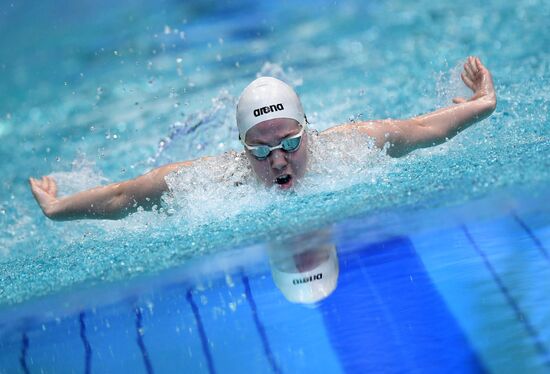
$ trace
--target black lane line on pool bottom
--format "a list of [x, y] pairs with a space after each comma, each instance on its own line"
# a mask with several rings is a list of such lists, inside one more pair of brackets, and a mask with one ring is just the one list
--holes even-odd
[[511, 295], [508, 289], [505, 285], [488, 259], [486, 255], [477, 244], [474, 240], [466, 226], [462, 225], [461, 227], [469, 241], [475, 250], [481, 257], [486, 267], [509, 305], [513, 310], [518, 320], [523, 324], [526, 331], [534, 341], [536, 349], [544, 358], [544, 362], [546, 366], [550, 366], [550, 361], [548, 358], [548, 350], [541, 341], [537, 332], [529, 320], [527, 316], [521, 309], [518, 303]]
[[540, 251], [547, 260], [550, 261], [550, 256], [548, 252], [544, 247], [542, 243], [535, 235], [526, 223], [514, 212], [512, 212], [512, 215], [518, 224], [524, 229]]
[[148, 374], [153, 374], [154, 372], [152, 365], [149, 358], [147, 350], [144, 343], [143, 336], [142, 315], [140, 306], [134, 307], [136, 318], [135, 322], [137, 338], [137, 343], [140, 349], [146, 370]]
[[198, 308], [196, 304], [193, 299], [191, 290], [189, 289], [186, 294], [186, 301], [190, 304], [195, 320], [201, 341], [204, 356], [205, 356], [210, 374], [215, 374], [214, 366], [211, 354], [208, 345], [208, 341], [200, 315]]
[[90, 374], [91, 372], [91, 357], [92, 353], [91, 346], [88, 340], [86, 333], [86, 327], [84, 319], [85, 318], [85, 314], [84, 312], [80, 312], [79, 317], [80, 333], [80, 337], [84, 346], [85, 354], [85, 372], [86, 374]]
[[28, 337], [26, 333], [22, 333], [21, 349], [20, 356], [19, 360], [22, 371], [26, 374], [29, 374], [29, 370], [27, 364], [27, 354], [29, 346], [29, 341]]
[[256, 304], [252, 294], [248, 278], [241, 270], [241, 278], [244, 285], [245, 291], [248, 303], [250, 306], [255, 324], [261, 339], [265, 354], [272, 368], [273, 372], [278, 373], [283, 373], [277, 364], [277, 363], [271, 350], [270, 346], [265, 329], [262, 323], [259, 318]]

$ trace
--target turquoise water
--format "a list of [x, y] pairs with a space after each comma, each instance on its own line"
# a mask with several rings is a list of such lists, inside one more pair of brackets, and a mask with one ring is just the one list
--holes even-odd
[[[544, 1], [469, 3], [400, 2], [331, 4], [307, 2], [302, 4], [234, 3], [181, 4], [171, 1], [109, 4], [105, 2], [3, 4], [0, 13], [0, 41], [5, 47], [0, 52], [0, 137], [1, 141], [0, 256], [0, 305], [6, 306], [72, 289], [149, 274], [180, 265], [200, 255], [307, 231], [353, 216], [455, 206], [494, 194], [525, 194], [539, 198], [548, 196], [549, 169], [549, 27], [550, 4]], [[239, 150], [234, 123], [234, 104], [241, 89], [259, 73], [279, 76], [297, 87], [313, 129], [321, 130], [349, 120], [413, 116], [448, 104], [453, 96], [466, 94], [457, 74], [466, 55], [479, 55], [493, 73], [499, 102], [493, 116], [439, 147], [419, 151], [399, 160], [390, 159], [357, 140], [336, 139], [334, 145], [318, 143], [316, 164], [303, 186], [290, 196], [264, 190], [251, 182], [235, 188], [232, 178], [247, 178], [231, 153], [217, 163], [192, 170], [171, 182], [174, 190], [159, 212], [142, 212], [117, 222], [50, 222], [42, 216], [26, 185], [27, 176], [54, 175], [63, 194], [100, 184], [133, 177], [165, 162]]]
[[[243, 362], [249, 372], [547, 372], [550, 363], [549, 294], [550, 217], [548, 208], [550, 172], [549, 75], [550, 3], [546, 1], [436, 2], [422, 1], [269, 3], [265, 2], [182, 2], [171, 1], [115, 2], [85, 0], [80, 2], [2, 3], [0, 7], [0, 196], [0, 372], [243, 372]], [[239, 93], [256, 75], [276, 75], [296, 86], [311, 124], [312, 162], [304, 182], [290, 195], [268, 190], [255, 184], [237, 141], [233, 109]], [[493, 73], [499, 105], [492, 116], [443, 145], [393, 160], [370, 147], [368, 138], [316, 139], [314, 131], [350, 121], [374, 118], [404, 118], [436, 109], [467, 93], [459, 79], [460, 65], [468, 55], [478, 55]], [[61, 195], [139, 175], [163, 163], [221, 154], [167, 180], [172, 190], [156, 212], [139, 212], [119, 221], [50, 222], [41, 214], [28, 189], [27, 177], [50, 174], [58, 181]], [[337, 249], [340, 272], [335, 293], [312, 307], [290, 304], [272, 281], [268, 242], [288, 243], [289, 237], [318, 229], [329, 231]]]
[[[262, 244], [198, 256], [164, 274], [102, 287], [90, 288], [40, 299], [0, 312], [0, 372], [107, 372], [152, 373], [156, 372], [233, 373], [245, 370], [257, 373], [292, 373], [299, 372], [356, 373], [400, 372], [438, 373], [448, 371], [460, 373], [503, 372], [547, 373], [550, 362], [550, 331], [548, 321], [550, 282], [550, 227], [547, 219], [549, 211], [542, 200], [497, 196], [452, 208], [447, 207], [406, 213], [402, 211], [342, 221], [325, 229], [332, 231], [340, 269], [337, 287], [328, 298], [308, 307], [288, 302], [272, 282], [269, 252]], [[485, 211], [485, 216], [471, 217], [472, 209]], [[301, 246], [312, 245], [311, 240], [301, 238]]]

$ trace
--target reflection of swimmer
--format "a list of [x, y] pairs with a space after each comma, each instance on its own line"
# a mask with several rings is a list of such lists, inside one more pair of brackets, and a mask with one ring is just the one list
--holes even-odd
[[[308, 138], [306, 129], [307, 121], [299, 98], [291, 87], [274, 78], [263, 77], [254, 81], [243, 91], [237, 106], [237, 124], [246, 155], [258, 180], [269, 187], [275, 185], [282, 189], [290, 189], [305, 173], [308, 160]], [[428, 114], [405, 120], [381, 120], [350, 123], [330, 128], [318, 136], [325, 136], [331, 133], [340, 133], [350, 138], [360, 133], [373, 139], [377, 147], [386, 149], [389, 156], [399, 157], [419, 148], [434, 146], [444, 142], [469, 126], [489, 116], [496, 108], [496, 98], [491, 75], [478, 58], [469, 57], [465, 64], [461, 79], [474, 92], [470, 99], [457, 98], [453, 100], [456, 105], [447, 107]], [[54, 220], [64, 220], [88, 218], [109, 219], [121, 218], [141, 207], [149, 209], [160, 203], [162, 194], [169, 190], [165, 178], [169, 173], [193, 165], [193, 160], [162, 166], [134, 179], [96, 188], [58, 199], [56, 182], [50, 177], [39, 179], [30, 178], [31, 190], [45, 215]]]
[[339, 266], [336, 247], [332, 239], [332, 233], [330, 229], [322, 229], [299, 235], [292, 238], [287, 238], [282, 241], [268, 243], [268, 252], [273, 281], [287, 299], [295, 303], [309, 304], [317, 302], [329, 296], [336, 289], [339, 272]]
[[287, 299], [292, 302], [308, 304], [317, 302], [329, 296], [336, 289], [339, 272], [339, 267], [336, 248], [334, 244], [325, 244], [315, 248], [308, 248], [304, 250], [279, 248], [269, 250], [270, 263], [273, 280], [276, 285]]

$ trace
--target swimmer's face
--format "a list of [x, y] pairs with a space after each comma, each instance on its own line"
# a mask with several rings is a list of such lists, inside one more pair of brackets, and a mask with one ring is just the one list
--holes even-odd
[[[294, 186], [295, 182], [305, 174], [307, 163], [307, 135], [304, 131], [301, 143], [297, 150], [293, 152], [288, 152], [281, 149], [272, 150], [270, 154], [263, 160], [258, 159], [245, 149], [248, 158], [256, 175], [266, 186], [270, 187], [276, 184], [282, 189], [288, 189]], [[283, 140], [299, 133], [302, 128], [296, 120], [283, 118], [269, 120], [259, 123], [254, 126], [247, 132], [245, 141], [249, 146], [263, 145], [267, 145], [271, 147], [279, 145]]]

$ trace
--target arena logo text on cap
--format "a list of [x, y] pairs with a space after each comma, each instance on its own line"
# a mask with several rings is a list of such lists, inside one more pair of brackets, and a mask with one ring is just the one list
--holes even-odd
[[263, 114], [267, 114], [267, 113], [279, 111], [284, 110], [284, 107], [282, 103], [279, 103], [279, 104], [267, 106], [256, 109], [255, 109], [253, 113], [255, 117], [257, 117]]

